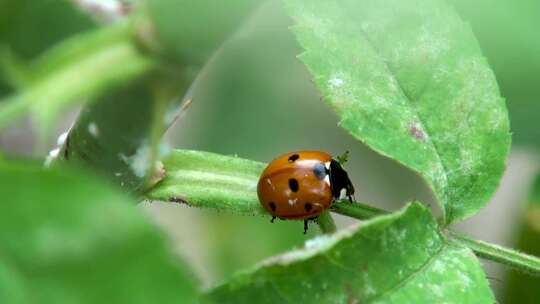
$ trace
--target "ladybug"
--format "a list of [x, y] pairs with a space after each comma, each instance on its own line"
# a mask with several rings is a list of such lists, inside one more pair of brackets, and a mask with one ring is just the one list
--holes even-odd
[[349, 201], [353, 201], [354, 188], [346, 172], [341, 165], [346, 159], [346, 154], [342, 157], [338, 157], [339, 161], [327, 153], [319, 151], [298, 151], [282, 155], [273, 160], [262, 173], [257, 186], [258, 197], [261, 204], [272, 216], [272, 223], [276, 217], [281, 219], [304, 220], [304, 232], [306, 234], [309, 220], [315, 220], [319, 214], [330, 207], [334, 201], [340, 198], [343, 189]]

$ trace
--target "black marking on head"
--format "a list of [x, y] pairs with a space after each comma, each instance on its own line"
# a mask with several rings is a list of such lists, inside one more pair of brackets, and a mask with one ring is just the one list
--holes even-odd
[[330, 164], [330, 183], [332, 192], [334, 199], [339, 199], [341, 194], [341, 190], [344, 189], [346, 190], [346, 195], [350, 197], [354, 194], [354, 187], [351, 182], [349, 178], [347, 173], [336, 160], [332, 160]]
[[304, 205], [304, 208], [306, 212], [310, 212], [313, 208], [313, 206], [310, 202], [306, 202]]
[[293, 178], [290, 178], [288, 184], [289, 182], [289, 188], [292, 190], [290, 191], [297, 192], [299, 189], [299, 185], [297, 180]]
[[268, 204], [271, 210], [274, 212], [276, 211], [276, 204], [273, 202], [269, 202], [269, 204]]
[[298, 154], [294, 154], [292, 155], [288, 158], [288, 162], [291, 163], [292, 163], [299, 159], [300, 156]]
[[327, 174], [328, 173], [326, 168], [324, 164], [322, 163], [318, 163], [314, 165], [313, 171], [314, 175], [320, 180], [323, 180]]

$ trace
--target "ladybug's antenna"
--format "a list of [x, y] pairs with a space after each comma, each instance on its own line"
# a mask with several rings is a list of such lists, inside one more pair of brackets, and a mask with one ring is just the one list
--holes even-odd
[[346, 151], [341, 155], [337, 156], [337, 160], [340, 165], [344, 165], [348, 160], [349, 152], [348, 150]]

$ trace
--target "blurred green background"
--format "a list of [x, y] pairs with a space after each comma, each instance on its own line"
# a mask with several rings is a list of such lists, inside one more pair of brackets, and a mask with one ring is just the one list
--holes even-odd
[[[294, 150], [307, 149], [325, 150], [335, 155], [350, 150], [350, 160], [346, 165], [357, 190], [356, 199], [390, 210], [397, 209], [407, 201], [418, 199], [436, 208], [429, 190], [417, 175], [396, 163], [373, 152], [355, 140], [337, 125], [338, 118], [321, 99], [306, 69], [296, 57], [301, 51], [288, 29], [292, 22], [286, 15], [281, 1], [263, 1], [252, 15], [219, 49], [204, 67], [184, 98], [194, 101], [188, 111], [167, 133], [167, 141], [175, 148], [203, 150], [267, 162], [279, 154]], [[540, 189], [532, 180], [537, 173], [540, 132], [536, 122], [540, 116], [540, 40], [538, 36], [540, 25], [540, 2], [536, 0], [475, 0], [449, 0], [476, 34], [484, 53], [495, 72], [503, 95], [508, 103], [513, 133], [513, 145], [507, 171], [500, 188], [491, 204], [474, 217], [456, 227], [481, 239], [509, 246], [518, 246], [523, 251], [539, 255], [540, 232], [537, 225], [530, 225], [531, 209], [528, 205], [538, 203], [537, 195], [528, 196], [531, 189]], [[238, 216], [156, 202], [141, 205], [168, 232], [177, 252], [191, 262], [205, 285], [209, 286], [231, 275], [237, 270], [251, 266], [264, 258], [299, 245], [318, 232], [314, 225], [307, 236], [302, 234], [302, 223], [278, 221], [271, 225], [268, 218]], [[65, 1], [0, 1], [0, 45], [7, 46], [23, 60], [31, 58], [68, 36], [93, 27], [100, 22], [110, 22], [108, 18], [95, 19]], [[534, 296], [534, 287], [516, 293], [517, 286], [540, 286], [540, 279], [505, 273], [499, 266], [488, 264], [488, 273], [500, 303], [531, 303], [540, 296]], [[32, 137], [32, 124], [25, 121], [0, 133], [0, 146], [4, 151], [42, 157], [46, 151], [36, 151]], [[77, 108], [57, 124], [57, 135], [64, 131], [76, 116]], [[6, 95], [15, 88], [0, 72], [0, 95]], [[340, 226], [346, 226], [354, 221], [340, 216], [335, 216]], [[50, 147], [54, 147], [56, 139], [50, 138]], [[3, 47], [1, 59], [7, 58]]]

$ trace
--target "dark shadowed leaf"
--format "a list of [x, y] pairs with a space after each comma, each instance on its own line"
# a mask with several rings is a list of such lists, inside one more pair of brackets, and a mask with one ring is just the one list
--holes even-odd
[[85, 107], [74, 125], [69, 131], [69, 135], [62, 149], [61, 158], [65, 161], [81, 164], [106, 176], [123, 188], [131, 192], [139, 192], [145, 189], [153, 174], [156, 173], [155, 162], [160, 152], [159, 142], [166, 127], [171, 124], [180, 110], [179, 106], [181, 99], [172, 97], [180, 95], [185, 85], [178, 83], [178, 88], [167, 94], [163, 94], [167, 97], [164, 101], [160, 96], [156, 83], [167, 83], [162, 76], [154, 75], [143, 77], [108, 94], [97, 99], [91, 104]]

